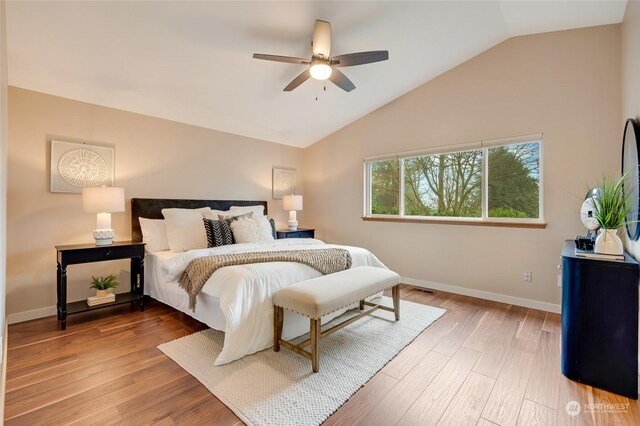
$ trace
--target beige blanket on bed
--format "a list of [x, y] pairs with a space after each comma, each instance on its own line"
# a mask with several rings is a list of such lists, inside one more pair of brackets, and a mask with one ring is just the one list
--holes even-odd
[[350, 269], [352, 262], [351, 254], [346, 250], [337, 248], [323, 249], [297, 250], [251, 252], [208, 256], [195, 259], [189, 263], [179, 280], [179, 284], [189, 294], [189, 309], [195, 311], [196, 297], [212, 274], [218, 269], [228, 266], [257, 263], [272, 262], [292, 262], [301, 263], [311, 267], [324, 275]]

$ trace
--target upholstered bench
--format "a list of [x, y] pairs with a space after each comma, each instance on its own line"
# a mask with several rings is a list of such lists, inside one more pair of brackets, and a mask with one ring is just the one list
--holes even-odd
[[[354, 268], [304, 281], [278, 291], [273, 295], [274, 313], [274, 351], [278, 352], [281, 345], [311, 360], [313, 373], [319, 372], [319, 343], [320, 339], [379, 309], [394, 312], [396, 321], [400, 319], [399, 298], [399, 286], [400, 278], [398, 274], [387, 269], [367, 266]], [[310, 339], [295, 345], [281, 338], [283, 325], [284, 309], [296, 312], [310, 318]], [[371, 308], [321, 333], [321, 317], [346, 307], [359, 301], [360, 310], [363, 310], [365, 305]], [[388, 307], [366, 301], [365, 298], [390, 288], [392, 289], [393, 308]], [[310, 352], [302, 349], [310, 344]]]

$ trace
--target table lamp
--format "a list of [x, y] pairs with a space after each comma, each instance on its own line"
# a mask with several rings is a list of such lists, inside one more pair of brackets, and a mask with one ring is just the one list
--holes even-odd
[[92, 232], [97, 246], [108, 245], [112, 244], [114, 235], [114, 231], [111, 227], [111, 212], [121, 212], [125, 211], [124, 194], [124, 188], [110, 187], [102, 186], [104, 187], [91, 187], [82, 189], [82, 196], [83, 210], [88, 213], [97, 213], [97, 228]]
[[292, 195], [283, 195], [283, 209], [289, 211], [289, 217], [288, 226], [290, 231], [296, 231], [298, 226], [297, 215], [297, 211], [303, 210], [303, 199], [302, 195]]

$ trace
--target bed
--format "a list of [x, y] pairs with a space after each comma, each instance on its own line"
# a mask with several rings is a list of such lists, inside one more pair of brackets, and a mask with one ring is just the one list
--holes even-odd
[[[272, 346], [273, 336], [272, 320], [273, 314], [271, 295], [280, 289], [298, 282], [319, 276], [319, 272], [304, 264], [288, 262], [277, 262], [230, 266], [218, 270], [212, 274], [197, 297], [195, 311], [189, 310], [189, 296], [178, 284], [178, 279], [190, 261], [197, 258], [214, 254], [238, 253], [256, 251], [307, 250], [334, 247], [343, 248], [349, 251], [353, 262], [352, 267], [365, 266], [385, 267], [372, 253], [362, 248], [326, 244], [318, 239], [282, 239], [269, 242], [236, 244], [213, 248], [174, 252], [167, 250], [145, 254], [145, 294], [187, 314], [213, 328], [225, 332], [224, 350], [215, 359], [214, 365], [221, 365]], [[182, 208], [193, 209], [207, 207], [217, 210], [227, 210], [232, 206], [263, 206], [267, 215], [267, 202], [242, 200], [194, 200], [133, 198], [132, 203], [132, 240], [143, 241], [139, 218], [162, 219], [162, 208]], [[308, 331], [308, 319], [292, 312], [286, 312], [283, 338], [291, 339]], [[323, 318], [323, 323], [341, 314], [344, 310]]]

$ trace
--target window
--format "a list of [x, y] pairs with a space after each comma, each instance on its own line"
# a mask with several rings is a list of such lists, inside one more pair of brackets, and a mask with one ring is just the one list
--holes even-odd
[[535, 142], [523, 144], [515, 144], [490, 148], [488, 150], [488, 216], [493, 218], [497, 217], [514, 218], [540, 218], [540, 142]]
[[499, 221], [503, 220], [538, 221], [542, 220], [541, 205], [541, 140], [512, 140], [493, 144], [483, 143], [482, 147], [457, 151], [439, 152], [415, 155], [398, 155], [393, 158], [366, 160], [365, 165], [367, 187], [365, 208], [367, 216], [395, 216], [407, 218], [421, 218], [436, 217]]
[[482, 150], [472, 150], [450, 153], [416, 157], [404, 159], [404, 189], [405, 215], [414, 216], [482, 217], [482, 199], [481, 195], [482, 175]]
[[399, 160], [393, 159], [384, 161], [374, 162], [370, 165], [371, 183], [370, 191], [371, 193], [371, 204], [370, 208], [371, 214], [399, 215]]

